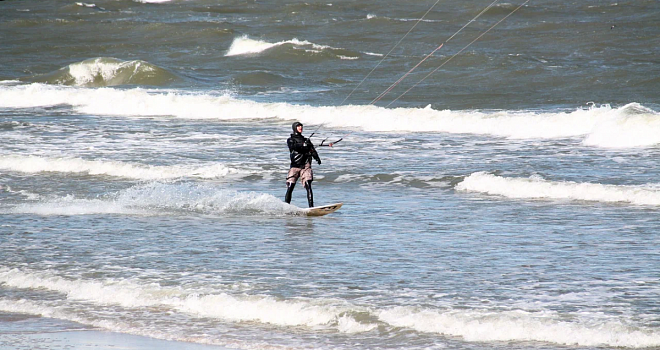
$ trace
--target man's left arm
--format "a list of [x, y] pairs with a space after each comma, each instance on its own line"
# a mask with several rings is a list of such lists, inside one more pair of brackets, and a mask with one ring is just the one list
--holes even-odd
[[317, 162], [320, 166], [321, 162], [321, 160], [314, 146], [311, 141], [312, 140], [307, 139], [306, 142], [309, 147], [310, 147], [310, 151], [312, 156]]

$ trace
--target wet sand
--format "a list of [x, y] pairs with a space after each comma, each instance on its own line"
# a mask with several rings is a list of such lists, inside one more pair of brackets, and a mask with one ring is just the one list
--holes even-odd
[[1, 313], [0, 318], [0, 350], [87, 350], [91, 349], [100, 350], [225, 350], [225, 347], [184, 342], [163, 340], [140, 336], [93, 329], [75, 323], [48, 318], [19, 314], [13, 314]]

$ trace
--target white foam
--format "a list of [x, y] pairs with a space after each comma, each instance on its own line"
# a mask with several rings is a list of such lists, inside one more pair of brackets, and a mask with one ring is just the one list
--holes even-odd
[[167, 166], [153, 166], [115, 161], [95, 160], [91, 161], [77, 158], [52, 158], [33, 156], [24, 156], [13, 155], [9, 156], [0, 156], [0, 169], [28, 173], [50, 172], [71, 173], [82, 173], [92, 175], [107, 175], [132, 179], [153, 180], [171, 179], [184, 177], [209, 178], [221, 178], [230, 175], [249, 174], [249, 172], [229, 167], [223, 164], [216, 164], [198, 167], [181, 165]]
[[648, 147], [660, 144], [660, 113], [635, 103], [618, 108], [605, 105], [597, 107], [580, 108], [570, 112], [508, 111], [465, 111], [435, 110], [429, 106], [425, 108], [401, 108], [391, 109], [373, 106], [320, 106], [296, 105], [285, 103], [262, 103], [232, 98], [229, 93], [217, 94], [157, 90], [100, 88], [92, 89], [36, 84], [27, 85], [7, 86], [0, 85], [0, 107], [18, 108], [59, 105], [71, 105], [80, 113], [97, 115], [136, 116], [172, 116], [180, 118], [229, 120], [238, 119], [264, 119], [276, 117], [288, 120], [296, 119], [306, 124], [322, 124], [326, 127], [335, 127], [380, 132], [436, 132], [476, 134], [515, 139], [583, 138], [585, 144], [591, 146], [616, 148], [625, 147]]
[[453, 310], [442, 311], [409, 307], [397, 307], [380, 312], [379, 319], [394, 326], [410, 328], [421, 332], [434, 333], [461, 337], [465, 340], [481, 342], [492, 341], [538, 341], [573, 346], [604, 346], [638, 348], [660, 346], [660, 332], [656, 329], [636, 327], [624, 323], [616, 319], [601, 319], [596, 316], [589, 318], [583, 315], [582, 319], [567, 321], [558, 315], [547, 312], [532, 313], [520, 311], [497, 312], [499, 311]]
[[482, 172], [472, 174], [455, 186], [456, 190], [482, 193], [520, 199], [549, 199], [582, 200], [587, 201], [628, 203], [638, 205], [660, 205], [660, 184], [652, 184], [640, 186], [606, 185], [594, 183], [585, 183], [549, 181], [536, 176], [528, 178], [507, 178]]

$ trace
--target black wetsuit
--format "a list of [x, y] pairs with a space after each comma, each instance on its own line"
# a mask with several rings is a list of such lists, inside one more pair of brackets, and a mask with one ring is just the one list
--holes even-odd
[[[293, 132], [287, 140], [287, 144], [290, 152], [290, 159], [291, 161], [290, 168], [303, 168], [309, 163], [311, 167], [311, 162], [312, 158], [316, 160], [318, 164], [322, 164], [318, 154], [310, 140], [304, 137], [297, 131], [297, 127], [303, 124], [297, 122], [292, 125]], [[313, 195], [311, 183], [313, 181], [306, 181], [304, 185], [307, 192], [307, 196], [309, 207], [313, 207]], [[291, 182], [287, 181], [287, 191], [285, 197], [285, 202], [290, 204], [291, 200], [292, 192], [295, 186], [295, 182]]]
[[287, 143], [290, 153], [290, 157], [291, 161], [290, 168], [304, 168], [306, 163], [311, 163], [312, 158], [316, 160], [320, 165], [321, 161], [319, 156], [310, 140], [307, 139], [299, 133], [295, 132], [287, 139]]

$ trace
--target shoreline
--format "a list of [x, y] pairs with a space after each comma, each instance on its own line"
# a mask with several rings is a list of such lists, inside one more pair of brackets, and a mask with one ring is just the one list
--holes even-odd
[[152, 338], [145, 336], [135, 335], [108, 331], [96, 328], [89, 328], [84, 325], [62, 320], [31, 315], [0, 312], [0, 349], [7, 350], [85, 350], [93, 349], [98, 350], [226, 350], [230, 349], [222, 346]]

